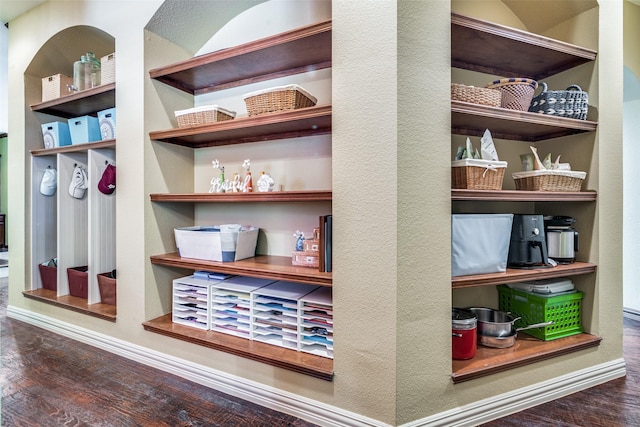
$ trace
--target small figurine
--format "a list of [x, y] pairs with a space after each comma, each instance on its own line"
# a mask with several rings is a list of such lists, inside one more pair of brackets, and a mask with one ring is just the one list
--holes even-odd
[[304, 246], [304, 233], [298, 230], [296, 230], [296, 232], [292, 235], [297, 238], [296, 239], [295, 250], [298, 251], [302, 251]]
[[275, 183], [272, 177], [268, 174], [263, 171], [262, 171], [259, 179], [257, 183], [259, 193], [260, 192], [269, 192], [273, 191], [273, 188]]
[[250, 159], [245, 159], [243, 165], [243, 167], [246, 171], [245, 178], [242, 187], [242, 192], [252, 192], [253, 190], [252, 178], [250, 170]]

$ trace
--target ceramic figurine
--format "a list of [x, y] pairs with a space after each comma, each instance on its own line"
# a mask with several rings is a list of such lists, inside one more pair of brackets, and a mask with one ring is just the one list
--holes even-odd
[[257, 183], [259, 193], [260, 192], [269, 192], [273, 191], [273, 188], [275, 183], [272, 177], [268, 174], [263, 171], [262, 171], [259, 179]]
[[302, 251], [304, 246], [304, 233], [298, 230], [292, 235], [297, 238], [296, 239], [295, 250], [298, 251]]

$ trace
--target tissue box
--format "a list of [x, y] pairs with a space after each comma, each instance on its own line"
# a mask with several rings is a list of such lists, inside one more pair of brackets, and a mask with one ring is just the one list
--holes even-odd
[[82, 144], [101, 140], [100, 126], [97, 118], [89, 115], [68, 119], [68, 123], [71, 137], [72, 145]]
[[71, 137], [68, 124], [64, 122], [52, 122], [41, 125], [43, 137], [44, 145], [46, 149], [71, 145]]
[[180, 256], [186, 258], [190, 258], [213, 261], [229, 262], [249, 258], [255, 256], [259, 229], [254, 227], [242, 227], [239, 232], [227, 232], [221, 231], [221, 226], [199, 226], [178, 228], [174, 229], [176, 244]]
[[97, 112], [102, 141], [116, 138], [116, 112], [115, 108], [112, 108]]

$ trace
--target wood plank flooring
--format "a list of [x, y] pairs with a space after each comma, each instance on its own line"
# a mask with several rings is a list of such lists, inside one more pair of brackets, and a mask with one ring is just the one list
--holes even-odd
[[[0, 279], [0, 335], [2, 339], [0, 376], [1, 398], [1, 427], [103, 426], [114, 427], [144, 426], [199, 427], [211, 426], [274, 427], [280, 426], [313, 427], [310, 423], [242, 400], [95, 348], [45, 331], [22, 322], [6, 318], [6, 279]], [[627, 363], [627, 376], [483, 425], [485, 427], [631, 427], [640, 426], [640, 321], [624, 318], [624, 356]]]
[[267, 427], [287, 426], [294, 427], [311, 427], [315, 425], [296, 418], [211, 389], [76, 341], [52, 333], [13, 319], [6, 318], [7, 278], [0, 280], [0, 350], [1, 426], [12, 427], [98, 426], [113, 427], [147, 426], [158, 427], [218, 426]]

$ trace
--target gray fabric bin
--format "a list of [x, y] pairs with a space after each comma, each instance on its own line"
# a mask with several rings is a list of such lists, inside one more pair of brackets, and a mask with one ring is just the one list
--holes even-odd
[[452, 214], [451, 231], [452, 240], [451, 247], [451, 260], [452, 276], [493, 273], [506, 271], [511, 231], [513, 219], [513, 214]]

